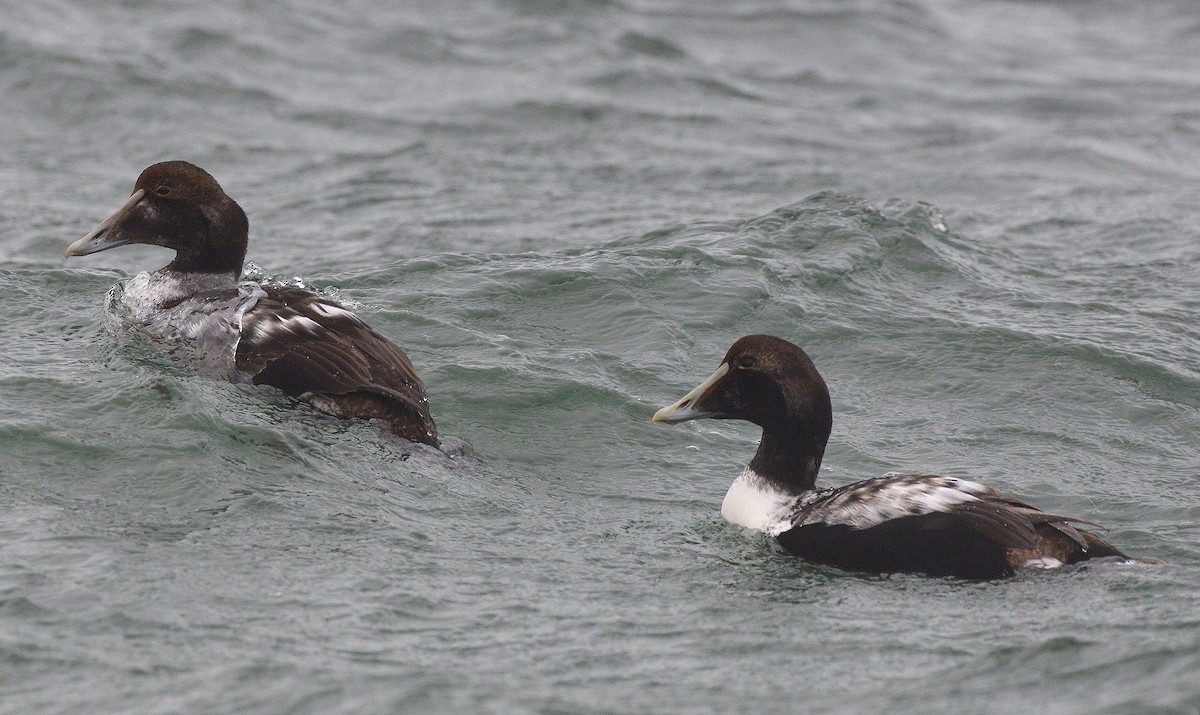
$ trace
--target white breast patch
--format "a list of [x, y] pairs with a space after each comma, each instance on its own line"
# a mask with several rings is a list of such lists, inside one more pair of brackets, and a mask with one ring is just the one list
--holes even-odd
[[797, 502], [797, 497], [775, 489], [757, 474], [747, 467], [731, 485], [724, 498], [721, 511], [722, 517], [728, 522], [775, 536], [791, 528], [792, 524], [790, 517]]

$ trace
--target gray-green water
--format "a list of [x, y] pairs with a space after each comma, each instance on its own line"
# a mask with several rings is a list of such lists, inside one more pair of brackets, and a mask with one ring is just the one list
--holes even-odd
[[[684, 0], [447, 2], [399, 10], [384, 2], [168, 5], [53, 1], [0, 8], [0, 299], [0, 712], [268, 713], [505, 712], [1200, 712], [1200, 98], [1200, 11], [1190, 2], [688, 2]], [[719, 520], [720, 498], [758, 440], [749, 424], [650, 425], [649, 416], [707, 375], [736, 336], [770, 331], [805, 346], [831, 384], [836, 422], [821, 481], [829, 486], [894, 470], [923, 470], [979, 479], [1042, 506], [1106, 523], [1113, 543], [1163, 566], [1032, 574], [993, 584], [852, 575], [807, 565]], [[162, 250], [131, 247], [65, 263], [61, 251], [123, 201], [144, 164], [184, 157], [210, 170], [249, 213], [254, 275], [303, 283], [336, 296], [406, 348], [424, 378], [451, 457], [397, 443], [372, 425], [331, 421], [266, 390], [201, 379], [106, 328], [105, 295], [115, 282], [166, 262]]]

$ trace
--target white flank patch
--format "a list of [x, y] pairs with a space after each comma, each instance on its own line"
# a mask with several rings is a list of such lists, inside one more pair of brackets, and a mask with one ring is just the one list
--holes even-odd
[[728, 522], [775, 536], [792, 527], [791, 515], [797, 502], [797, 497], [777, 490], [772, 487], [756, 473], [747, 468], [733, 483], [725, 495], [721, 510], [722, 517]]
[[324, 317], [345, 319], [350, 320], [357, 320], [357, 317], [352, 313], [344, 309], [334, 305], [318, 301], [311, 304], [313, 311]]
[[310, 318], [299, 314], [283, 315], [275, 313], [256, 313], [252, 311], [246, 316], [253, 343], [264, 343], [284, 335], [295, 335], [299, 334], [318, 335], [326, 331], [321, 325]]
[[1041, 557], [1027, 560], [1023, 565], [1024, 568], [1039, 569], [1049, 569], [1062, 567], [1064, 564], [1060, 561], [1052, 557]]
[[323, 330], [322, 326], [313, 320], [305, 316], [297, 315], [285, 319], [280, 316], [279, 323], [281, 329], [289, 332], [296, 333], [305, 332], [303, 333], [315, 334]]

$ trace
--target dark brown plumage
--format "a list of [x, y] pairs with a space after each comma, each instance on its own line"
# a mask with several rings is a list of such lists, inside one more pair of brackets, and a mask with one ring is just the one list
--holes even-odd
[[[207, 171], [187, 162], [171, 161], [148, 166], [139, 176], [131, 196], [119, 210], [67, 249], [67, 256], [85, 255], [136, 242], [173, 249], [176, 257], [164, 268], [146, 275], [134, 294], [125, 296], [142, 322], [180, 321], [176, 329], [160, 331], [179, 336], [219, 338], [230, 332], [234, 365], [243, 378], [257, 384], [274, 386], [337, 416], [383, 419], [399, 437], [438, 446], [437, 429], [430, 413], [423, 385], [405, 352], [334, 301], [298, 288], [269, 286], [251, 290], [238, 283], [248, 246], [248, 223], [244, 212]], [[230, 306], [223, 314], [213, 306]]]
[[[291, 396], [311, 398], [318, 407], [342, 416], [384, 420], [398, 436], [437, 445], [437, 429], [429, 411], [423, 385], [405, 353], [351, 313], [325, 298], [294, 287], [267, 287], [265, 296], [243, 319], [243, 338], [237, 346], [236, 361], [238, 369], [252, 376], [253, 383], [275, 386]], [[295, 331], [278, 328], [304, 318], [316, 324]]]

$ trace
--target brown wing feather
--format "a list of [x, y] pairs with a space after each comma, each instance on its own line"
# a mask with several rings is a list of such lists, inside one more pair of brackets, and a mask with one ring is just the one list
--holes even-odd
[[1081, 518], [1041, 511], [1035, 507], [1012, 498], [1002, 496], [997, 494], [997, 499], [1002, 501], [1015, 512], [1026, 514], [1035, 526], [1045, 524], [1055, 529], [1068, 537], [1082, 548], [1089, 549], [1089, 543], [1081, 532], [1072, 525], [1079, 524], [1101, 529], [1105, 529], [1101, 524]]
[[980, 502], [970, 502], [957, 506], [954, 510], [970, 519], [985, 536], [995, 538], [979, 518], [979, 514], [988, 508], [994, 510], [992, 518], [1004, 523], [1020, 523], [1023, 538], [1019, 541], [995, 539], [1009, 550], [1009, 558], [1014, 568], [1019, 568], [1028, 560], [1050, 556], [1063, 563], [1073, 563], [1092, 558], [1115, 556], [1125, 558], [1124, 554], [1103, 539], [1091, 533], [1077, 529], [1075, 523], [1103, 529], [1101, 525], [1085, 519], [1043, 511], [1021, 501], [994, 492], [983, 496]]
[[1037, 540], [1035, 525], [1027, 515], [1008, 508], [1004, 505], [982, 500], [957, 505], [949, 512], [957, 515], [988, 539], [1007, 548], [1033, 548]]
[[405, 438], [437, 445], [436, 427], [429, 413], [424, 388], [411, 362], [402, 350], [337, 303], [300, 289], [285, 287], [269, 287], [266, 296], [242, 317], [242, 336], [236, 355], [238, 369], [250, 375], [254, 383], [275, 386], [292, 396], [310, 398], [316, 406], [346, 417], [381, 418], [392, 422], [393, 430]]

